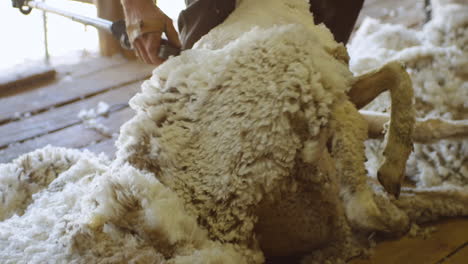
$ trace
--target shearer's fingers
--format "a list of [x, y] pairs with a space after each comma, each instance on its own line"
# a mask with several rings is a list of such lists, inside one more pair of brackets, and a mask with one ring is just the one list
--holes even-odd
[[178, 33], [177, 32], [173, 24], [171, 19], [168, 17], [167, 16], [166, 24], [165, 33], [168, 39], [169, 43], [173, 45], [174, 47], [181, 48], [181, 44]]
[[142, 57], [140, 49], [140, 45], [138, 44], [136, 40], [132, 43], [133, 49], [133, 50], [138, 59], [141, 61], [143, 60]]
[[148, 64], [151, 64], [151, 62], [149, 58], [145, 49], [145, 46], [141, 37], [140, 37], [136, 39], [133, 44], [138, 57], [144, 62]]
[[149, 60], [151, 64], [158, 65], [164, 62], [164, 60], [163, 59], [159, 57], [159, 53], [161, 42], [161, 33], [159, 32], [150, 32], [152, 33], [147, 33], [142, 36], [143, 42], [145, 47], [145, 51]]

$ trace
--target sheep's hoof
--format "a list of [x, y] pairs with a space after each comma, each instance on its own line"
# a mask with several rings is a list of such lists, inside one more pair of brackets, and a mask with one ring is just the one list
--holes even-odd
[[378, 232], [390, 235], [397, 233], [398, 234], [402, 234], [407, 231], [409, 224], [409, 219], [407, 215], [396, 207], [385, 195], [379, 196], [366, 191], [362, 191], [352, 196], [346, 203], [346, 214], [351, 226], [360, 230], [371, 232]]
[[396, 173], [394, 168], [391, 168], [387, 163], [382, 166], [379, 170], [377, 175], [380, 183], [388, 193], [392, 195], [396, 198], [400, 197], [401, 185], [402, 179], [404, 179], [404, 174], [400, 173]]
[[349, 198], [346, 203], [346, 215], [352, 226], [361, 230], [373, 231], [385, 229], [385, 221], [379, 208], [376, 204], [371, 193], [366, 191], [356, 193]]

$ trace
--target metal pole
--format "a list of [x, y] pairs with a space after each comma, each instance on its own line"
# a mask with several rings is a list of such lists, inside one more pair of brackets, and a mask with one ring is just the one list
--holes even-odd
[[[69, 18], [74, 21], [87, 25], [89, 25], [114, 35], [126, 49], [132, 47], [128, 41], [128, 37], [125, 31], [125, 22], [123, 21], [112, 22], [101, 18], [91, 17], [86, 16], [78, 14], [64, 10], [48, 5], [44, 2], [32, 1], [21, 1], [17, 0], [13, 2], [13, 6], [19, 8], [23, 14], [29, 14], [33, 8], [63, 16]], [[180, 54], [180, 49], [172, 46], [170, 44], [162, 43], [159, 52], [158, 56], [162, 58], [166, 59], [170, 56], [176, 56]], [[164, 38], [161, 39], [165, 41], [163, 42], [168, 42], [168, 40]], [[27, 7], [26, 9], [23, 7]]]
[[72, 20], [83, 24], [92, 26], [106, 31], [112, 33], [111, 26], [112, 28], [112, 22], [104, 19], [85, 16], [78, 14], [59, 9], [55, 7], [46, 4], [42, 2], [32, 1], [27, 1], [27, 5], [32, 8], [36, 8], [41, 10], [59, 15], [69, 18]]
[[48, 37], [47, 20], [47, 15], [45, 11], [43, 11], [42, 14], [43, 25], [44, 41], [45, 59], [46, 63], [49, 64], [50, 62], [50, 56], [48, 44]]

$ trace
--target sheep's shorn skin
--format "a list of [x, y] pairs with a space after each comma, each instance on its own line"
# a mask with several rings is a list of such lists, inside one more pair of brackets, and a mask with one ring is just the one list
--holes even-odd
[[[262, 263], [270, 256], [302, 256], [304, 263], [339, 263], [364, 251], [366, 246], [359, 243], [360, 236], [376, 231], [401, 234], [407, 231], [411, 221], [433, 220], [440, 216], [468, 215], [467, 191], [461, 188], [403, 190], [398, 201], [366, 177], [364, 141], [367, 137], [368, 123], [346, 96], [357, 80], [348, 69], [348, 56], [343, 45], [336, 43], [327, 27], [314, 25], [307, 2], [300, 0], [241, 0], [233, 14], [222, 24], [200, 40], [193, 48], [159, 66], [130, 103], [137, 114], [123, 126], [117, 143], [118, 151], [114, 161], [86, 152], [48, 147], [22, 156], [11, 163], [0, 165], [0, 260], [4, 263], [214, 263]], [[393, 126], [410, 126], [414, 120], [412, 111], [398, 112]], [[397, 62], [388, 67], [405, 73]], [[407, 129], [404, 135], [411, 136], [411, 129]]]

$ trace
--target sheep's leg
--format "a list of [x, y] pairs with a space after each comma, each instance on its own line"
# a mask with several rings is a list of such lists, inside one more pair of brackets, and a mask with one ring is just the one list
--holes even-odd
[[386, 139], [386, 145], [384, 151], [385, 160], [378, 172], [378, 178], [380, 182], [388, 192], [398, 197], [404, 176], [407, 160], [412, 150], [412, 138], [415, 120], [414, 115], [414, 110], [412, 106], [413, 94], [411, 80], [402, 65], [396, 62], [393, 62], [388, 64], [376, 71], [359, 77], [349, 93], [350, 100], [359, 108], [367, 104], [383, 91], [390, 90], [391, 96], [391, 109], [390, 127]]
[[422, 143], [430, 143], [438, 140], [447, 139], [468, 138], [468, 120], [461, 120], [455, 121], [439, 119], [428, 119], [426, 120], [421, 120], [416, 122], [415, 127], [413, 138], [415, 142]]
[[383, 79], [387, 77], [382, 71], [384, 69], [379, 69], [381, 70], [371, 72], [363, 75], [359, 76], [351, 89], [348, 93], [349, 100], [359, 109], [360, 109], [367, 105], [383, 92], [388, 91], [388, 80]]
[[[456, 121], [440, 119], [425, 119], [427, 120], [418, 119], [415, 124], [413, 136], [413, 141], [419, 143], [432, 143], [439, 140], [448, 139], [468, 138], [468, 120], [456, 120]], [[360, 112], [366, 120], [368, 122], [369, 128], [368, 134], [370, 138], [381, 138], [384, 134], [384, 125], [390, 121], [390, 116], [386, 114], [382, 113], [361, 110]]]
[[365, 148], [363, 144], [367, 137], [367, 124], [352, 103], [348, 101], [335, 104], [332, 114], [330, 123], [333, 134], [331, 140], [331, 152], [332, 156], [336, 162], [336, 168], [340, 183], [340, 196], [344, 202], [346, 215], [351, 225], [357, 228], [365, 230], [379, 230], [383, 231], [387, 230], [387, 220], [383, 216], [380, 209], [375, 202], [373, 193], [367, 183], [367, 177], [365, 165]]
[[438, 187], [419, 189], [403, 188], [400, 198], [394, 202], [396, 206], [405, 212], [413, 222], [420, 223], [436, 220], [442, 217], [464, 216], [468, 216], [468, 188], [464, 188], [449, 186], [445, 186], [443, 187]]

